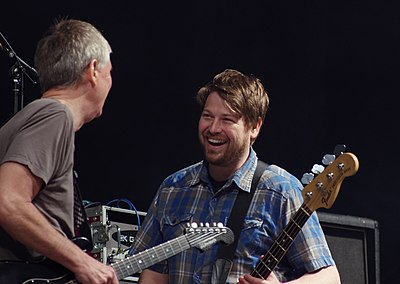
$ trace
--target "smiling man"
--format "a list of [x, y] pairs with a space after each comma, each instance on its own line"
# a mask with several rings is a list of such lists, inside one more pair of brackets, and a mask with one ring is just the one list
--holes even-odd
[[[131, 253], [135, 254], [181, 235], [188, 222], [222, 222], [225, 226], [231, 213], [236, 197], [240, 191], [249, 194], [253, 177], [256, 171], [258, 158], [252, 146], [259, 134], [269, 105], [269, 98], [260, 80], [252, 76], [247, 76], [235, 70], [225, 70], [198, 91], [197, 98], [202, 110], [198, 125], [199, 140], [204, 152], [204, 160], [181, 170], [167, 177], [161, 185], [149, 209], [145, 220], [134, 242]], [[226, 283], [277, 283], [281, 281], [293, 283], [340, 283], [339, 276], [316, 215], [312, 215], [287, 252], [281, 263], [266, 280], [255, 278], [249, 275], [259, 260], [260, 256], [266, 253], [277, 236], [288, 223], [290, 218], [303, 202], [301, 194], [302, 185], [296, 178], [283, 169], [275, 165], [269, 165], [263, 172], [244, 220], [236, 220], [242, 224], [239, 239], [231, 270]], [[153, 266], [141, 273], [139, 283], [153, 284], [222, 283], [213, 277], [217, 255], [218, 246], [213, 246], [210, 250], [202, 251], [192, 248]]]

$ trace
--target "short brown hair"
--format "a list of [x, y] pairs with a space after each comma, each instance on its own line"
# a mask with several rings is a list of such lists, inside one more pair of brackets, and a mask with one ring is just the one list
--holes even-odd
[[264, 121], [269, 104], [269, 97], [259, 79], [253, 76], [247, 76], [238, 71], [231, 69], [226, 69], [226, 70], [215, 76], [212, 81], [208, 83], [199, 90], [196, 97], [197, 101], [203, 109], [209, 94], [213, 92], [217, 92], [221, 98], [225, 100], [229, 107], [235, 112], [242, 116], [248, 127], [254, 126], [257, 122], [259, 117]]

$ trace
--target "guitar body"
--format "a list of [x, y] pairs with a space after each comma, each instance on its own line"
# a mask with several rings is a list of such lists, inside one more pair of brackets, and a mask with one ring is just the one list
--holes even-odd
[[18, 284], [26, 284], [30, 283], [41, 284], [58, 284], [75, 283], [77, 282], [70, 282], [75, 280], [73, 274], [61, 266], [51, 261], [46, 261], [41, 262], [37, 263], [32, 263], [20, 262], [14, 261], [0, 262], [0, 284], [9, 284], [13, 283]]

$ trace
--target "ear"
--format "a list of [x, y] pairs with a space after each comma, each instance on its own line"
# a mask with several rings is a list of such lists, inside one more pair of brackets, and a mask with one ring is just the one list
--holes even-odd
[[87, 79], [90, 83], [92, 86], [92, 87], [97, 85], [98, 73], [97, 68], [98, 63], [96, 59], [93, 59], [89, 64], [86, 70], [86, 75]]
[[261, 118], [262, 117], [259, 117], [256, 124], [252, 127], [250, 135], [251, 139], [251, 140], [255, 140], [260, 132], [261, 127], [263, 122]]

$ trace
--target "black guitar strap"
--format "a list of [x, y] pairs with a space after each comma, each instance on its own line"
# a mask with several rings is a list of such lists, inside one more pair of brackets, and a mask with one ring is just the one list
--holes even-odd
[[73, 169], [73, 176], [74, 198], [74, 223], [75, 235], [74, 242], [82, 249], [88, 251], [92, 250], [93, 246], [93, 242], [91, 232], [88, 221], [82, 198], [77, 179], [78, 179], [78, 173]]
[[242, 225], [247, 212], [254, 194], [256, 188], [260, 178], [262, 174], [265, 170], [268, 164], [260, 160], [258, 160], [256, 169], [253, 177], [250, 192], [251, 193], [247, 193], [241, 190], [239, 190], [238, 194], [231, 212], [230, 216], [228, 220], [227, 227], [231, 229], [235, 235], [234, 242], [229, 245], [220, 245], [218, 250], [216, 263], [214, 267], [212, 278], [212, 283], [227, 283], [222, 279], [226, 279], [229, 274], [232, 265], [234, 256], [239, 239], [240, 233], [242, 229]]

